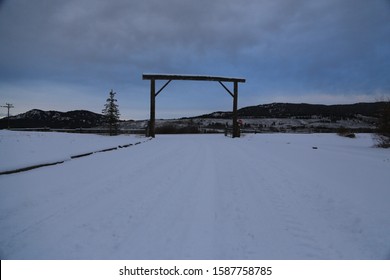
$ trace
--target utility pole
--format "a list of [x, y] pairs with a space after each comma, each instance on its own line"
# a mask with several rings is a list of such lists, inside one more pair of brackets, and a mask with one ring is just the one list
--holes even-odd
[[0, 106], [8, 109], [7, 117], [8, 125], [8, 129], [10, 128], [9, 121], [10, 113], [10, 109], [15, 107], [12, 105], [14, 104], [6, 103], [6, 106]]

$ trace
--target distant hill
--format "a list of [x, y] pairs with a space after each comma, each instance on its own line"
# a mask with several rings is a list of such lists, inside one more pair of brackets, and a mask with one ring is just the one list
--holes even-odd
[[[313, 116], [332, 118], [336, 119], [351, 118], [357, 115], [361, 115], [371, 117], [377, 117], [381, 108], [383, 108], [384, 102], [377, 102], [373, 103], [361, 103], [341, 105], [323, 105], [300, 103], [301, 104], [287, 103], [275, 103], [253, 106], [245, 107], [238, 110], [238, 116], [242, 118], [289, 118], [293, 117], [300, 118], [307, 118]], [[196, 117], [205, 118], [232, 118], [232, 112], [215, 112], [213, 113]]]
[[[377, 117], [385, 102], [376, 102], [374, 103], [360, 103], [344, 105], [329, 105], [282, 103], [275, 103], [245, 107], [238, 110], [238, 117], [244, 119], [269, 119], [276, 118], [307, 119], [314, 118], [318, 119], [325, 118], [334, 121], [346, 119], [359, 119], [363, 116], [371, 118]], [[10, 117], [9, 120], [11, 128], [44, 128], [63, 129], [86, 128], [95, 128], [103, 125], [104, 119], [103, 115], [84, 110], [79, 110], [66, 112], [50, 111], [45, 111], [34, 109], [22, 114]], [[232, 119], [232, 111], [228, 112], [216, 112], [195, 117], [187, 118], [182, 118], [185, 124], [185, 119], [194, 121], [197, 119]], [[141, 128], [145, 128], [145, 120], [138, 122], [125, 122], [121, 124], [122, 127]], [[8, 122], [8, 118], [4, 118], [0, 120], [0, 128], [7, 128]]]
[[8, 118], [0, 119], [0, 128], [7, 128], [9, 121], [10, 127], [15, 128], [37, 128], [41, 127], [56, 128], [87, 128], [96, 127], [102, 125], [104, 121], [104, 117], [103, 115], [84, 110], [78, 110], [66, 112], [50, 111], [46, 111], [34, 109], [25, 113], [10, 117], [8, 121]]

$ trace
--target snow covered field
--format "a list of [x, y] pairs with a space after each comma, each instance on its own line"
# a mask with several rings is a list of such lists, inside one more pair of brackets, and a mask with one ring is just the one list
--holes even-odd
[[[343, 138], [332, 134], [256, 134], [233, 139], [218, 135], [158, 135], [155, 139], [127, 148], [67, 161], [62, 164], [9, 175], [0, 175], [0, 259], [390, 259], [390, 150], [374, 148], [371, 135], [359, 134], [356, 139]], [[0, 131], [1, 167], [14, 159], [12, 167], [30, 164], [30, 158], [40, 162], [105, 147], [101, 145], [118, 145], [140, 140], [129, 136], [109, 137], [102, 141], [102, 136], [50, 133], [37, 134]], [[66, 144], [65, 137], [74, 137], [74, 142]], [[38, 151], [48, 157], [42, 158], [33, 155]]]
[[115, 147], [122, 145], [133, 144], [139, 142], [142, 138], [134, 136], [130, 137], [121, 135], [122, 136], [111, 137], [99, 135], [85, 134], [59, 133], [33, 132], [23, 132], [0, 130], [0, 173], [6, 171], [18, 169], [36, 165], [51, 163], [69, 160], [74, 156], [85, 154]]

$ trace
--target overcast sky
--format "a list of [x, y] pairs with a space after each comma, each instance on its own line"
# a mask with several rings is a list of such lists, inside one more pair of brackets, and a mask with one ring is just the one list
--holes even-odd
[[[239, 107], [275, 102], [316, 103], [332, 104], [373, 101], [390, 96], [390, 0], [109, 0], [0, 0], [0, 106], [11, 102], [15, 107], [10, 113], [17, 114], [34, 108], [63, 111], [85, 109], [100, 113], [110, 90], [116, 91], [122, 119], [146, 119], [149, 115], [149, 81], [142, 80], [142, 73], [165, 73], [210, 75], [246, 78], [247, 82], [239, 85]], [[194, 82], [174, 81], [156, 99], [156, 118], [191, 116], [220, 110], [227, 111], [232, 109], [232, 99], [217, 82]], [[6, 113], [6, 108], [1, 108], [1, 114]]]

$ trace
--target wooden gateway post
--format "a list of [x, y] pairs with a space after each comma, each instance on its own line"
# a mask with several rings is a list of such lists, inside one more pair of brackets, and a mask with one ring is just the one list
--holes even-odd
[[[222, 77], [210, 76], [188, 75], [164, 74], [143, 74], [143, 80], [150, 80], [150, 116], [148, 136], [151, 137], [155, 137], [155, 99], [158, 94], [173, 80], [180, 80], [203, 81], [214, 81], [219, 82], [224, 89], [233, 97], [233, 130], [232, 137], [240, 137], [240, 132], [238, 124], [237, 108], [238, 106], [238, 83], [245, 83], [245, 79], [241, 78], [234, 78]], [[156, 93], [156, 80], [163, 80], [167, 81]], [[227, 88], [223, 82], [233, 82], [233, 93]]]

